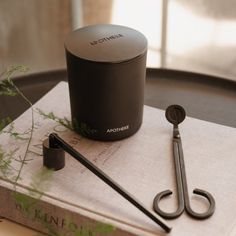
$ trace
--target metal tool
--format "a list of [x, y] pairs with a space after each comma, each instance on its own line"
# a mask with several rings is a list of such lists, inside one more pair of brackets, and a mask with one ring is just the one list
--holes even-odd
[[199, 219], [205, 219], [209, 217], [214, 213], [215, 207], [215, 201], [213, 197], [209, 192], [199, 189], [194, 189], [193, 193], [200, 195], [206, 198], [209, 202], [209, 207], [207, 211], [202, 213], [198, 213], [193, 210], [190, 205], [185, 168], [183, 150], [179, 131], [178, 126], [185, 118], [186, 114], [184, 108], [178, 105], [172, 105], [167, 108], [165, 115], [168, 121], [174, 125], [173, 130], [173, 153], [175, 165], [176, 177], [177, 191], [178, 203], [178, 207], [176, 211], [168, 213], [160, 209], [159, 204], [161, 199], [172, 194], [172, 191], [168, 190], [163, 191], [157, 194], [153, 202], [153, 207], [156, 212], [163, 217], [168, 219], [172, 219], [176, 218], [182, 214], [184, 210], [188, 213], [191, 217]]
[[107, 184], [142, 212], [166, 231], [170, 233], [171, 229], [167, 224], [160, 216], [156, 216], [152, 213], [136, 199], [121, 186], [112, 179], [101, 170], [97, 167], [85, 157], [68, 144], [56, 134], [53, 133], [49, 135], [49, 139], [46, 139], [43, 143], [43, 164], [48, 168], [58, 170], [63, 168], [65, 164], [65, 160], [64, 150], [68, 153], [93, 173]]

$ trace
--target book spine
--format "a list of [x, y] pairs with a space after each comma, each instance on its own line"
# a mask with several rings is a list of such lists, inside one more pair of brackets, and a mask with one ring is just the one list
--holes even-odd
[[114, 228], [113, 226], [103, 223], [97, 221], [88, 217], [50, 203], [40, 199], [35, 202], [34, 200], [34, 199], [26, 195], [21, 192], [19, 192], [23, 199], [28, 199], [27, 202], [34, 202], [30, 207], [31, 208], [24, 209], [24, 205], [17, 202], [14, 197], [15, 193], [14, 191], [10, 189], [0, 185], [0, 200], [1, 204], [0, 209], [0, 215], [8, 219], [43, 233], [55, 236], [64, 234], [72, 236], [73, 235], [85, 235], [97, 236], [101, 235], [124, 236], [136, 236], [138, 235], [126, 231], [119, 228]]

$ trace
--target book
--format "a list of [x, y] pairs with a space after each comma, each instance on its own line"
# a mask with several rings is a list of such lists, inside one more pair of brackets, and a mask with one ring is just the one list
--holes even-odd
[[[90, 230], [90, 235], [105, 235], [144, 236], [165, 235], [164, 231], [141, 212], [73, 158], [66, 154], [66, 164], [64, 168], [53, 173], [49, 181], [50, 187], [46, 188], [36, 204], [32, 204], [31, 215], [24, 214], [22, 207], [17, 200], [23, 196], [28, 196], [33, 199], [32, 188], [36, 187], [31, 183], [42, 169], [42, 142], [51, 132], [55, 132], [133, 195], [151, 211], [154, 197], [161, 191], [168, 189], [173, 190], [174, 194], [161, 202], [161, 209], [172, 212], [177, 206], [176, 194], [175, 171], [172, 150], [172, 125], [166, 121], [164, 111], [151, 107], [145, 106], [143, 123], [139, 131], [132, 136], [123, 140], [111, 142], [105, 142], [90, 140], [79, 135], [64, 126], [70, 118], [70, 110], [68, 88], [67, 82], [61, 82], [34, 105], [34, 130], [33, 135], [22, 170], [20, 178], [14, 187], [14, 178], [9, 177], [10, 173], [1, 173], [0, 186], [0, 215], [19, 223], [42, 232], [54, 234], [70, 231], [71, 235], [75, 232]], [[206, 210], [208, 204], [205, 200], [191, 193], [193, 188], [200, 188], [210, 192], [216, 199], [216, 210], [213, 216], [208, 219], [199, 221], [191, 218], [185, 213], [175, 220], [167, 221], [173, 228], [170, 234], [175, 236], [192, 235], [224, 235], [231, 236], [236, 234], [236, 183], [235, 179], [236, 165], [236, 129], [188, 117], [180, 126], [191, 205], [196, 211], [201, 212]], [[20, 168], [27, 146], [27, 140], [23, 137], [29, 137], [32, 123], [31, 116], [31, 110], [29, 109], [8, 126], [0, 136], [1, 149], [8, 155], [13, 157], [10, 162], [13, 173]], [[23, 138], [12, 137], [14, 133], [21, 134]], [[40, 182], [38, 188], [40, 193]]]

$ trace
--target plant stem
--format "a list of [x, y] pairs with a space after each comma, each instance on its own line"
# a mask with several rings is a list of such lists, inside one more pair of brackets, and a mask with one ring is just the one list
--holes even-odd
[[32, 104], [24, 94], [14, 85], [14, 87], [22, 98], [29, 104], [31, 108], [30, 107], [31, 111], [31, 117], [32, 121], [31, 125], [30, 136], [28, 140], [26, 150], [24, 154], [24, 157], [23, 157], [19, 171], [15, 180], [15, 184], [16, 184], [20, 176], [26, 159], [28, 152], [30, 144], [32, 139], [34, 127], [34, 111], [32, 105]]
[[31, 111], [31, 123], [30, 136], [28, 140], [26, 150], [22, 159], [20, 167], [17, 175], [14, 182], [14, 189], [16, 189], [16, 184], [19, 179], [25, 162], [28, 152], [30, 144], [32, 139], [34, 127], [34, 114], [33, 105], [29, 99], [23, 94], [13, 82], [10, 78], [15, 71], [14, 69], [12, 72], [7, 74], [7, 79], [11, 84], [16, 91], [23, 99], [24, 100], [29, 104]]

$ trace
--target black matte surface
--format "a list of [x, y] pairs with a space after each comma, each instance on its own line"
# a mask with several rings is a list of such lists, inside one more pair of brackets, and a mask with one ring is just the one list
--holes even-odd
[[70, 33], [66, 38], [65, 43], [65, 47], [67, 52], [72, 54], [76, 57], [87, 61], [106, 63], [119, 63], [131, 60], [142, 55], [146, 53], [147, 49], [147, 40], [143, 34], [135, 30], [125, 26], [116, 25], [108, 24], [97, 24], [83, 27]]
[[[162, 109], [167, 109], [165, 108], [172, 104], [178, 104], [184, 107], [188, 115], [197, 118], [225, 125], [229, 126], [236, 127], [236, 82], [225, 80], [221, 78], [186, 72], [158, 69], [148, 69], [145, 91], [145, 104]], [[15, 82], [22, 91], [29, 97], [32, 102], [36, 102], [41, 97], [61, 80], [67, 80], [66, 70], [43, 73], [30, 75], [14, 79]], [[27, 109], [27, 105], [17, 97], [6, 97], [0, 96], [0, 118], [9, 116], [13, 119], [20, 115], [23, 111]]]
[[73, 123], [74, 130], [78, 133], [86, 137], [97, 140], [110, 141], [119, 140], [133, 135], [140, 127], [142, 123], [144, 99], [144, 89], [146, 66], [147, 41], [144, 35], [137, 31], [130, 28], [116, 25], [111, 25], [101, 24], [99, 25], [87, 26], [74, 31], [67, 36], [65, 43], [66, 57], [69, 87], [71, 115], [71, 119]]

